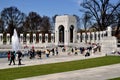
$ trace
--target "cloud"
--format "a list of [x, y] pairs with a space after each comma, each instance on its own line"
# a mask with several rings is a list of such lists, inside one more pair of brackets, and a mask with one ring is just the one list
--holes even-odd
[[84, 0], [77, 0], [77, 4], [80, 5], [83, 1]]

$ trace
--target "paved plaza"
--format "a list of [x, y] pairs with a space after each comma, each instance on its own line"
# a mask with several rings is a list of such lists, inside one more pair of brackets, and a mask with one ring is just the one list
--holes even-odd
[[[27, 78], [19, 79], [17, 80], [104, 80], [113, 78], [118, 77], [120, 77], [119, 74], [120, 76], [120, 64], [114, 64], [116, 65], [112, 65], [100, 67], [86, 69], [71, 71], [65, 72], [53, 74], [46, 75], [40, 76], [31, 77]], [[92, 55], [89, 57], [83, 57], [85, 56], [78, 54], [80, 55], [74, 56], [76, 55], [67, 55], [64, 53], [65, 54], [60, 54], [57, 56], [50, 56], [50, 58], [46, 58], [44, 55], [42, 59], [33, 59], [31, 60], [27, 58], [28, 57], [23, 58], [22, 63], [23, 65], [18, 66], [17, 63], [18, 63], [16, 60], [16, 65], [12, 65], [10, 66], [8, 65], [9, 61], [8, 63], [7, 58], [0, 59], [0, 69], [12, 68], [17, 67], [31, 66], [34, 65], [46, 64], [51, 63], [64, 62], [68, 61], [79, 60], [91, 58], [100, 57], [105, 56], [99, 53], [99, 54]]]

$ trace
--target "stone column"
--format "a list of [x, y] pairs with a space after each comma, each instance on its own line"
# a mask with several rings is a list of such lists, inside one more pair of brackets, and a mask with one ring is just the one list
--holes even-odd
[[112, 28], [111, 27], [107, 27], [107, 33], [108, 37], [111, 37], [112, 35]]
[[90, 34], [92, 35], [92, 39], [91, 42], [94, 43], [95, 43], [95, 33], [93, 32]]
[[77, 32], [78, 31], [74, 30], [73, 35], [73, 43], [74, 43], [78, 40], [76, 38]]
[[33, 44], [37, 43], [36, 42], [36, 35], [37, 34], [33, 33]]
[[39, 43], [42, 43], [42, 34], [39, 34]]
[[80, 33], [77, 33], [77, 42], [80, 43]]
[[100, 42], [103, 38], [103, 37], [102, 34], [103, 36], [103, 31], [100, 31]]
[[54, 34], [51, 34], [51, 43], [54, 43]]
[[20, 43], [23, 44], [23, 34], [20, 34]]
[[87, 32], [88, 39], [87, 40], [88, 44], [90, 41], [90, 32]]
[[106, 37], [106, 31], [103, 31], [103, 38]]
[[86, 43], [85, 42], [85, 33], [82, 33], [82, 42]]
[[27, 34], [26, 38], [27, 36], [26, 40], [27, 44], [30, 44], [30, 34], [28, 32]]
[[45, 43], [48, 43], [48, 34], [45, 34]]
[[67, 40], [71, 38], [67, 38], [70, 36], [68, 36], [68, 32], [69, 31], [65, 30], [64, 42], [65, 45], [68, 45], [69, 41]]
[[3, 34], [1, 32], [0, 37], [0, 43], [2, 46], [3, 42]]
[[10, 35], [11, 34], [7, 33], [7, 39], [6, 37], [7, 43], [8, 44], [10, 44]]
[[98, 34], [100, 33], [96, 32], [96, 43], [98, 43], [99, 39], [98, 38]]
[[55, 45], [58, 45], [59, 39], [59, 31], [55, 31]]

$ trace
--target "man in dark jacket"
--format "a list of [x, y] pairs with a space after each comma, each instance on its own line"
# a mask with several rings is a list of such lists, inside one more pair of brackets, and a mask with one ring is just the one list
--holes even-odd
[[21, 64], [22, 52], [20, 51], [17, 52], [18, 56], [18, 62], [19, 60], [18, 65], [22, 65]]
[[11, 55], [10, 59], [11, 57], [9, 65], [11, 65], [12, 61], [15, 66], [15, 53], [14, 55], [15, 51], [14, 50], [11, 54]]

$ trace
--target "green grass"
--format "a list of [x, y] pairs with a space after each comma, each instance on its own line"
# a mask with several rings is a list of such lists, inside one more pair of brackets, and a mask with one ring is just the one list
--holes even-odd
[[120, 77], [116, 78], [110, 79], [108, 80], [120, 80]]
[[17, 68], [3, 69], [0, 70], [0, 80], [11, 80], [21, 78], [36, 76], [42, 75], [55, 73], [62, 72], [77, 70], [89, 68], [101, 66], [115, 64], [120, 63], [120, 56], [107, 56], [103, 57], [95, 58], [91, 59], [81, 60], [66, 62], [56, 63], [49, 64], [39, 65], [32, 66], [22, 67]]

